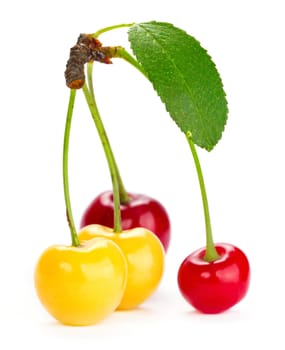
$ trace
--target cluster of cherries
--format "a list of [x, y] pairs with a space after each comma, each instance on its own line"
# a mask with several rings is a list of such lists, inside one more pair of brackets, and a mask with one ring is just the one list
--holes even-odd
[[[65, 324], [78, 325], [94, 324], [116, 309], [132, 309], [144, 302], [156, 289], [162, 277], [164, 269], [164, 258], [172, 238], [170, 218], [164, 206], [157, 200], [144, 194], [130, 193], [125, 190], [96, 104], [92, 82], [92, 65], [93, 59], [108, 64], [112, 55], [111, 48], [104, 48], [98, 40], [82, 34], [77, 43], [71, 50], [71, 54], [66, 73], [67, 83], [71, 90], [65, 133], [63, 158], [64, 186], [67, 214], [72, 240], [72, 246], [53, 246], [44, 251], [37, 264], [35, 274], [35, 284], [39, 298], [48, 311], [58, 320]], [[187, 139], [195, 164], [198, 176], [204, 209], [206, 228], [206, 245], [187, 256], [182, 262], [178, 270], [177, 283], [182, 296], [197, 310], [203, 313], [212, 314], [223, 312], [238, 303], [247, 294], [250, 278], [250, 266], [246, 255], [236, 246], [226, 243], [214, 243], [211, 228], [207, 196], [201, 168], [194, 144], [189, 133]], [[69, 195], [67, 169], [69, 134], [76, 89], [82, 89], [103, 145], [110, 170], [113, 187], [113, 191], [106, 191], [98, 195], [89, 205], [82, 216], [78, 236], [73, 221]], [[85, 84], [84, 63], [88, 64], [88, 84]]]
[[[249, 286], [250, 272], [249, 262], [245, 254], [237, 247], [231, 244], [225, 243], [219, 243], [214, 245], [218, 254], [216, 258], [209, 261], [205, 260], [206, 247], [200, 248], [185, 258], [180, 267], [178, 273], [178, 286], [184, 298], [196, 309], [201, 312], [212, 314], [222, 312], [230, 308], [241, 300], [246, 294]], [[129, 202], [121, 205], [122, 223], [123, 230], [125, 230], [137, 227], [145, 227], [154, 233], [160, 240], [166, 253], [169, 246], [171, 235], [171, 226], [169, 216], [164, 206], [157, 200], [143, 194], [139, 194], [129, 193]], [[109, 227], [113, 227], [114, 223], [114, 207], [112, 190], [102, 193], [93, 200], [87, 208], [83, 215], [81, 222], [81, 227], [96, 223]]]

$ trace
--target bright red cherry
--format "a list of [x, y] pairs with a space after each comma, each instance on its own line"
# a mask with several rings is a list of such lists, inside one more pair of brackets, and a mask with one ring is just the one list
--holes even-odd
[[214, 245], [220, 257], [216, 260], [209, 262], [204, 260], [205, 252], [205, 247], [197, 250], [188, 256], [181, 264], [178, 273], [178, 285], [181, 293], [186, 300], [195, 308], [202, 313], [213, 314], [222, 312], [230, 308], [239, 302], [246, 294], [249, 287], [250, 273], [250, 268], [248, 260], [245, 254], [238, 248], [230, 244], [221, 243]]
[[[125, 230], [137, 227], [144, 227], [153, 232], [160, 240], [166, 252], [169, 245], [171, 233], [171, 227], [169, 217], [166, 210], [160, 202], [148, 196], [141, 194], [128, 193], [129, 199], [129, 203], [121, 205], [121, 211], [122, 229]], [[98, 196], [89, 204], [82, 217], [80, 227], [83, 227], [90, 224], [99, 224], [110, 227], [113, 227], [114, 223], [114, 210], [113, 195], [112, 191], [106, 191]]]

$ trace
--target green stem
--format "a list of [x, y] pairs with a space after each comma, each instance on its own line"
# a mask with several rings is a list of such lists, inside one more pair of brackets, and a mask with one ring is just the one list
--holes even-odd
[[117, 168], [116, 164], [106, 132], [100, 116], [99, 112], [94, 95], [91, 94], [86, 84], [84, 84], [83, 89], [84, 94], [88, 105], [99, 135], [106, 157], [108, 164], [110, 172], [113, 188], [114, 213], [114, 232], [119, 233], [122, 231], [121, 219], [120, 204], [119, 185], [119, 181], [117, 173]]
[[66, 210], [67, 219], [71, 235], [72, 242], [72, 246], [79, 246], [80, 244], [77, 234], [74, 222], [73, 217], [71, 206], [69, 187], [68, 172], [68, 155], [69, 145], [70, 131], [72, 118], [73, 110], [76, 94], [76, 90], [70, 89], [70, 95], [67, 114], [64, 134], [63, 157], [63, 176], [64, 196], [65, 200]]
[[125, 27], [129, 27], [133, 25], [135, 23], [130, 23], [128, 24], [121, 24], [110, 26], [103, 28], [92, 34], [91, 35], [92, 37], [97, 38], [102, 34], [109, 31], [116, 29]]
[[116, 50], [113, 57], [116, 57], [124, 59], [126, 61], [136, 68], [139, 71], [147, 78], [148, 78], [145, 72], [142, 67], [136, 59], [126, 51], [123, 47], [119, 46], [114, 48], [116, 48]]
[[[118, 182], [119, 189], [120, 203], [123, 204], [128, 204], [130, 201], [130, 199], [127, 192], [122, 180], [112, 149], [110, 144], [109, 141], [105, 142], [101, 137], [100, 132], [100, 130], [103, 126], [104, 132], [104, 133], [107, 137], [107, 135], [106, 131], [103, 125], [103, 122], [100, 116], [97, 106], [94, 93], [92, 74], [93, 72], [93, 64], [94, 63], [90, 62], [87, 65], [87, 73], [88, 85], [91, 97], [93, 104], [96, 108], [97, 111], [96, 116], [94, 119], [95, 125], [97, 129], [99, 136], [101, 140], [102, 144], [106, 144], [107, 149], [108, 147], [107, 154], [111, 154], [112, 164], [113, 170]], [[109, 165], [109, 160], [108, 163]]]
[[193, 142], [190, 133], [186, 133], [186, 137], [191, 150], [195, 165], [199, 181], [204, 211], [205, 222], [206, 230], [206, 250], [204, 258], [208, 262], [218, 260], [219, 256], [214, 245], [211, 225], [210, 218], [209, 208], [206, 191], [203, 175], [199, 159]]

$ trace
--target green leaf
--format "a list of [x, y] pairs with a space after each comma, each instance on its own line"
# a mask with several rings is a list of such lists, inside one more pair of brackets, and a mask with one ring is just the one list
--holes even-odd
[[221, 79], [214, 63], [206, 51], [195, 38], [189, 35], [184, 31], [168, 23], [151, 21], [153, 22], [136, 24], [129, 28], [128, 35], [132, 51], [166, 107], [170, 115], [184, 133], [191, 133], [192, 139], [195, 144], [210, 151], [220, 139], [226, 123], [228, 110], [226, 97]]

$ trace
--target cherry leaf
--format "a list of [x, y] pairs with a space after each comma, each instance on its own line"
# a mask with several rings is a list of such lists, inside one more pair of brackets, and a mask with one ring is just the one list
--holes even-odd
[[190, 134], [195, 144], [210, 151], [221, 138], [227, 119], [228, 110], [226, 96], [220, 76], [213, 61], [206, 51], [194, 37], [169, 23], [152, 21], [147, 23], [134, 24], [128, 31], [128, 37], [134, 54], [165, 106], [170, 115], [182, 132]]

